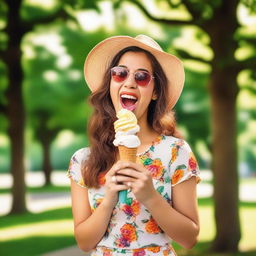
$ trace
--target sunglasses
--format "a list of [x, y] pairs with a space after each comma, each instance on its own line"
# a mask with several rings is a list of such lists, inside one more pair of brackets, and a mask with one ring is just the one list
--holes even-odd
[[[112, 68], [111, 69], [111, 76], [114, 81], [120, 83], [125, 81], [129, 76], [130, 72], [126, 67], [117, 66]], [[148, 85], [154, 77], [148, 72], [146, 71], [138, 70], [133, 73], [135, 82], [138, 86], [142, 86], [144, 87]]]

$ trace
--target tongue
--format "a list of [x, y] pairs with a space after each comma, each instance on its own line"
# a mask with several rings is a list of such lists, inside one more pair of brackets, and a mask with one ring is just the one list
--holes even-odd
[[136, 100], [124, 98], [122, 100], [123, 104], [127, 107], [133, 106], [135, 104]]

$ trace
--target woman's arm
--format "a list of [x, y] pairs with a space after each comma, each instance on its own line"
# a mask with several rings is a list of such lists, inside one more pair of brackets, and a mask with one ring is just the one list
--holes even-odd
[[193, 177], [173, 187], [172, 194], [173, 206], [170, 205], [154, 188], [151, 176], [147, 169], [145, 169], [142, 165], [125, 162], [119, 162], [118, 165], [119, 171], [117, 171], [117, 181], [129, 184], [135, 196], [151, 213], [153, 217], [164, 232], [172, 239], [186, 248], [190, 248], [195, 245], [199, 231], [199, 225], [197, 208], [196, 189], [196, 179]]
[[72, 207], [72, 211], [74, 220], [74, 231], [76, 240], [78, 245], [81, 250], [85, 251], [89, 251], [93, 249], [101, 239], [105, 232], [107, 228], [112, 211], [113, 208], [109, 207], [102, 202], [92, 215], [91, 211], [88, 198], [88, 192], [87, 188], [83, 188], [78, 185], [72, 180], [71, 183]]
[[153, 217], [164, 232], [175, 241], [181, 245], [185, 248], [189, 249], [193, 247], [196, 243], [200, 228], [199, 227], [199, 221], [197, 208], [196, 189], [196, 180], [194, 176], [192, 178], [177, 185], [172, 188], [172, 194], [173, 206], [171, 207], [167, 202], [158, 192], [151, 198], [144, 202], [145, 207], [150, 211]]
[[115, 184], [111, 179], [115, 172], [116, 171], [112, 168], [106, 176], [106, 183], [105, 196], [103, 200], [92, 214], [91, 210], [88, 197], [88, 189], [81, 187], [71, 180], [71, 188], [72, 210], [74, 221], [74, 231], [76, 240], [78, 245], [81, 250], [85, 251], [89, 251], [96, 247], [96, 246], [102, 238], [106, 231], [110, 220], [113, 209], [117, 203], [118, 195], [117, 191], [128, 189], [126, 185]]

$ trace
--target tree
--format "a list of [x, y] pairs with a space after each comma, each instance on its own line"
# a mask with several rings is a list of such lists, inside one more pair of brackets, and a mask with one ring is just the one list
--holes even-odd
[[[24, 35], [29, 32], [33, 31], [34, 27], [39, 24], [48, 24], [57, 19], [65, 19], [76, 20], [73, 15], [73, 10], [77, 8], [85, 8], [85, 4], [81, 1], [66, 0], [55, 2], [55, 6], [50, 10], [45, 10], [37, 5], [19, 0], [14, 0], [10, 1], [6, 0], [0, 0], [1, 12], [1, 20], [5, 19], [5, 26], [2, 32], [2, 38], [5, 38], [4, 43], [1, 42], [0, 55], [1, 59], [6, 66], [8, 84], [5, 90], [5, 97], [4, 101], [0, 103], [0, 112], [5, 115], [8, 122], [8, 134], [10, 139], [11, 155], [11, 173], [13, 177], [12, 198], [13, 198], [12, 202], [11, 213], [22, 213], [27, 211], [25, 199], [25, 168], [23, 158], [24, 160], [24, 140], [25, 118], [25, 113], [24, 102], [22, 93], [23, 89], [22, 85], [24, 76], [23, 72], [21, 59], [22, 57], [21, 45]], [[89, 8], [94, 7], [94, 4], [90, 4], [86, 7]]]
[[[34, 137], [42, 146], [43, 154], [42, 169], [45, 176], [45, 185], [52, 183], [50, 178], [52, 170], [50, 149], [53, 141], [60, 131], [69, 129], [77, 134], [81, 134], [85, 133], [86, 121], [89, 115], [88, 107], [85, 103], [85, 99], [90, 93], [89, 88], [85, 86], [84, 79], [81, 68], [83, 65], [86, 54], [92, 46], [105, 37], [105, 33], [101, 31], [92, 35], [86, 33], [73, 24], [71, 26], [63, 22], [58, 22], [57, 24], [53, 24], [40, 29], [33, 34], [33, 38], [50, 36], [49, 34], [61, 36], [61, 48], [65, 49], [65, 53], [58, 54], [49, 51], [43, 42], [35, 44], [31, 43], [30, 35], [23, 40], [27, 43], [28, 51], [32, 51], [36, 53], [33, 58], [24, 56], [25, 86], [25, 92], [26, 108], [28, 116], [28, 123], [33, 131]], [[65, 64], [63, 60], [66, 58], [71, 59]]]
[[22, 86], [23, 74], [21, 66], [21, 51], [20, 46], [22, 37], [26, 30], [21, 24], [20, 13], [21, 0], [19, 1], [7, 1], [4, 6], [2, 1], [1, 5], [8, 8], [8, 12], [7, 12], [5, 32], [8, 36], [8, 42], [5, 51], [1, 51], [1, 58], [6, 65], [8, 70], [8, 79], [9, 83], [6, 92], [6, 96], [7, 104], [1, 104], [2, 113], [6, 115], [9, 122], [8, 126], [8, 130], [11, 146], [11, 171], [13, 178], [13, 188], [12, 190], [13, 200], [11, 212], [13, 213], [26, 211], [25, 196], [25, 182], [24, 178], [25, 170], [23, 159], [24, 153], [24, 128], [25, 118], [24, 105], [22, 97]]
[[250, 9], [255, 11], [256, 5], [255, 1], [244, 0], [214, 1], [216, 0], [200, 1], [185, 0], [181, 1], [163, 0], [154, 1], [155, 6], [162, 7], [166, 10], [184, 10], [184, 7], [191, 18], [184, 19], [176, 19], [161, 17], [148, 10], [145, 2], [137, 0], [120, 0], [115, 2], [117, 9], [125, 2], [129, 2], [137, 6], [144, 14], [148, 18], [158, 23], [165, 24], [172, 26], [182, 26], [191, 25], [195, 26], [208, 36], [210, 40], [209, 46], [212, 50], [214, 55], [212, 59], [208, 61], [197, 56], [194, 56], [187, 51], [180, 51], [181, 57], [208, 63], [211, 67], [211, 71], [208, 85], [211, 101], [212, 157], [212, 167], [214, 175], [214, 194], [216, 227], [217, 233], [212, 245], [212, 250], [221, 252], [238, 251], [238, 244], [241, 236], [239, 220], [238, 200], [237, 144], [236, 146], [237, 132], [237, 121], [236, 102], [239, 89], [237, 82], [237, 77], [240, 71], [244, 69], [251, 69], [256, 68], [255, 56], [248, 56], [248, 58], [241, 60], [236, 59], [235, 54], [242, 41], [246, 41], [247, 44], [255, 45], [255, 40], [250, 37], [242, 38], [239, 29], [243, 26], [239, 23], [237, 12], [239, 5], [243, 5]]

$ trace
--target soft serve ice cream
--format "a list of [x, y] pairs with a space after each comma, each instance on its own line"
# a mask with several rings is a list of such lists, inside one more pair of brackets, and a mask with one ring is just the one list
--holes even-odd
[[115, 135], [115, 139], [113, 142], [115, 146], [123, 146], [129, 148], [136, 148], [140, 145], [140, 141], [136, 133], [139, 132], [140, 128], [137, 123], [137, 119], [134, 113], [133, 112], [126, 109], [121, 109], [117, 114], [117, 118], [118, 118], [114, 123], [114, 128], [116, 133]]

